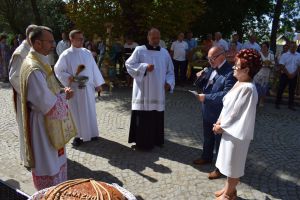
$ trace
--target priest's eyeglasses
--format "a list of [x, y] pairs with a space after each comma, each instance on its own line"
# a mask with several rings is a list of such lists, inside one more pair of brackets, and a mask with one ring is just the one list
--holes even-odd
[[47, 42], [52, 44], [56, 44], [57, 43], [53, 40], [40, 40], [38, 41]]

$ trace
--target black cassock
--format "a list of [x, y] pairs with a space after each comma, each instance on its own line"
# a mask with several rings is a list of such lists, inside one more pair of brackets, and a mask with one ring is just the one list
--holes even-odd
[[129, 143], [131, 143], [135, 142], [137, 147], [140, 149], [150, 150], [151, 149], [155, 147], [153, 146], [162, 146], [164, 143], [164, 111], [143, 111], [133, 110], [131, 115], [131, 119], [129, 137]]

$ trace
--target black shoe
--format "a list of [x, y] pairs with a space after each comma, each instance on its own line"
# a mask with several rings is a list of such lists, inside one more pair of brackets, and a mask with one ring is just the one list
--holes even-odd
[[147, 152], [152, 150], [152, 148], [142, 148], [136, 145], [132, 145], [131, 148], [134, 150], [138, 151]]
[[294, 106], [288, 106], [288, 110], [289, 109], [293, 111], [297, 111]]
[[162, 148], [164, 147], [164, 144], [156, 144], [157, 147]]
[[99, 137], [93, 137], [92, 136], [91, 141], [97, 141], [101, 138]]
[[74, 138], [73, 142], [72, 143], [73, 146], [76, 147], [81, 146], [79, 145], [83, 144], [83, 140], [79, 138]]

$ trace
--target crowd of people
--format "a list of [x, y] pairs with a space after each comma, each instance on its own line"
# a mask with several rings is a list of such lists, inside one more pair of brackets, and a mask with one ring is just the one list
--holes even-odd
[[[210, 34], [198, 45], [190, 31], [185, 39], [184, 33], [179, 33], [177, 38], [168, 49], [161, 37], [159, 29], [151, 28], [147, 36], [148, 42], [144, 45], [139, 45], [129, 37], [123, 46], [118, 43], [112, 45], [113, 53], [110, 58], [116, 63], [121, 61], [124, 66], [124, 71], [130, 78], [127, 82], [133, 86], [132, 96], [131, 117], [128, 142], [135, 144], [131, 147], [136, 150], [147, 151], [152, 149], [156, 146], [163, 147], [164, 143], [164, 116], [166, 92], [173, 92], [176, 84], [185, 84], [188, 65], [191, 55], [197, 47], [201, 46], [202, 56], [209, 63], [209, 67], [202, 70], [196, 74], [197, 78], [195, 84], [199, 91], [195, 94], [202, 107], [204, 144], [202, 156], [192, 162], [196, 165], [212, 164], [214, 157], [214, 149], [216, 153], [216, 169], [207, 175], [209, 179], [217, 179], [224, 175], [228, 177], [225, 186], [214, 194], [218, 200], [229, 200], [237, 198], [236, 186], [244, 172], [248, 149], [254, 133], [256, 110], [258, 102], [262, 106], [269, 89], [269, 82], [272, 70], [277, 62], [281, 73], [276, 104], [278, 109], [285, 86], [289, 83], [289, 108], [294, 110], [294, 95], [297, 78], [300, 68], [300, 54], [296, 53], [297, 47], [296, 42], [290, 42], [277, 61], [269, 49], [269, 43], [265, 42], [260, 45], [256, 43], [256, 38], [253, 34], [245, 44], [239, 43], [239, 36], [234, 34], [230, 43], [224, 40], [220, 32], [215, 33], [215, 41]], [[79, 30], [73, 30], [68, 34], [62, 32], [62, 40], [57, 43], [56, 50], [59, 59], [52, 64], [50, 56], [56, 48], [52, 30], [44, 26], [29, 25], [26, 31], [26, 37], [14, 51], [7, 65], [7, 75], [13, 88], [17, 123], [19, 128], [20, 156], [23, 165], [32, 171], [33, 181], [37, 191], [52, 186], [67, 180], [67, 160], [65, 146], [74, 136], [72, 144], [77, 147], [88, 141], [94, 141], [99, 139], [99, 132], [97, 123], [95, 103], [95, 92], [100, 93], [105, 82], [101, 72], [101, 66], [106, 49], [104, 41], [100, 39], [97, 43], [85, 39], [83, 32]], [[120, 56], [126, 55], [124, 61]]]

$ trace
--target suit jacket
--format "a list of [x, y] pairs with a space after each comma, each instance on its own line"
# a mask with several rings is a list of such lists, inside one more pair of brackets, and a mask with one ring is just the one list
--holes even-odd
[[208, 83], [211, 73], [215, 70], [211, 67], [208, 72], [205, 76], [200, 86], [202, 90], [205, 95], [205, 100], [202, 104], [203, 121], [209, 123], [214, 123], [217, 121], [223, 107], [223, 98], [227, 93], [234, 85], [236, 81], [235, 77], [233, 75], [233, 70], [231, 65], [226, 61], [218, 70], [217, 68], [217, 73], [215, 77], [214, 78], [212, 83], [208, 85]]

